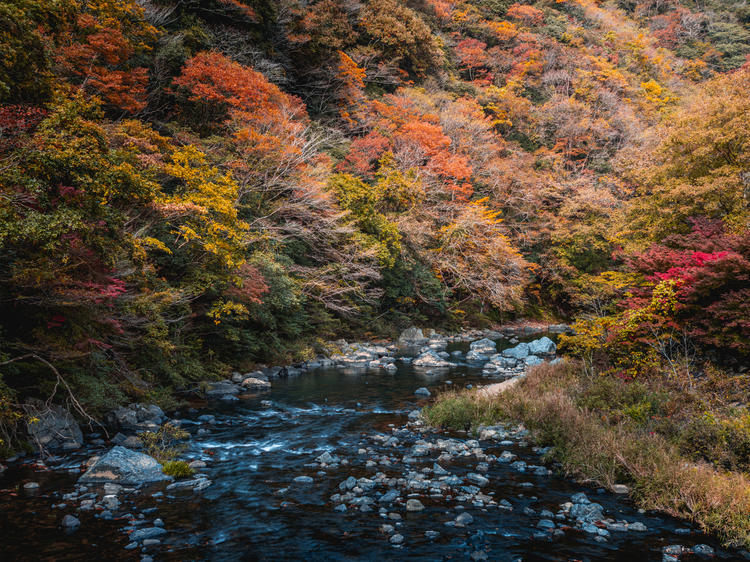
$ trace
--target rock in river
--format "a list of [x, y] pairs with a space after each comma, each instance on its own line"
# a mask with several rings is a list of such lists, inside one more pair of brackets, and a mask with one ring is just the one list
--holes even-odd
[[77, 528], [81, 523], [79, 519], [71, 515], [66, 515], [62, 521], [62, 526], [69, 528]]
[[143, 483], [172, 480], [170, 476], [165, 475], [162, 471], [161, 466], [156, 460], [147, 455], [129, 450], [120, 446], [116, 446], [97, 460], [78, 481], [82, 483], [103, 483], [107, 482], [128, 485], [137, 485]]
[[549, 338], [545, 336], [529, 343], [529, 353], [533, 355], [544, 357], [554, 357], [557, 350], [556, 344]]
[[470, 348], [471, 350], [481, 354], [491, 354], [495, 353], [496, 349], [496, 343], [493, 341], [485, 338], [471, 343]]

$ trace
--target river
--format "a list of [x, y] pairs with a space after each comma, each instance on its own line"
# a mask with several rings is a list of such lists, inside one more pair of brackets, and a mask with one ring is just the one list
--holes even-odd
[[[144, 521], [160, 518], [169, 532], [156, 546], [127, 550], [126, 519], [106, 521], [95, 517], [96, 511], [76, 512], [74, 501], [63, 508], [52, 508], [73, 490], [82, 464], [96, 449], [75, 452], [43, 470], [27, 461], [11, 463], [0, 481], [0, 540], [4, 561], [140, 560], [146, 556], [165, 561], [201, 560], [220, 561], [400, 561], [471, 560], [524, 561], [661, 561], [663, 546], [707, 544], [716, 550], [716, 557], [736, 561], [739, 553], [722, 549], [718, 540], [667, 516], [638, 512], [626, 497], [598, 491], [559, 475], [541, 476], [520, 472], [506, 464], [490, 462], [482, 493], [510, 504], [513, 511], [495, 505], [457, 501], [457, 494], [414, 493], [426, 509], [408, 513], [400, 503], [373, 506], [372, 511], [334, 511], [337, 504], [330, 499], [349, 476], [372, 478], [380, 471], [389, 479], [434, 466], [439, 450], [409, 466], [400, 462], [419, 438], [470, 440], [466, 433], [417, 434], [406, 427], [408, 413], [430, 401], [413, 395], [417, 388], [426, 387], [434, 394], [446, 388], [487, 383], [481, 373], [481, 365], [462, 363], [454, 369], [432, 373], [398, 361], [396, 371], [321, 369], [302, 376], [274, 381], [272, 390], [243, 394], [238, 402], [192, 400], [190, 411], [182, 410], [177, 417], [193, 436], [183, 456], [207, 462], [205, 472], [214, 483], [202, 492], [166, 491], [166, 484], [152, 485], [121, 497], [123, 504], [117, 515], [144, 516]], [[598, 540], [561, 519], [563, 533], [553, 540], [536, 528], [545, 509], [555, 514], [578, 491], [603, 506], [607, 517], [645, 525], [646, 531], [615, 532]], [[511, 443], [481, 442], [484, 454], [497, 456], [508, 450], [530, 465], [540, 465], [539, 456], [520, 435], [510, 439]], [[439, 464], [460, 478], [477, 471], [478, 459], [468, 454]], [[331, 467], [310, 466], [325, 451], [348, 462]], [[72, 532], [59, 527], [64, 514], [79, 513], [82, 525]], [[464, 527], [447, 525], [463, 512], [471, 513], [474, 522]], [[373, 436], [396, 436], [400, 446], [387, 448]], [[37, 491], [26, 491], [21, 485], [32, 480], [41, 484]], [[448, 351], [468, 350], [468, 343], [449, 344]], [[684, 554], [681, 561], [706, 559], [694, 554]], [[296, 476], [311, 476], [312, 483], [294, 482]], [[215, 424], [198, 421], [204, 415], [214, 415]], [[395, 533], [404, 538], [400, 546], [390, 543]], [[369, 495], [389, 491], [385, 484], [374, 489]], [[379, 465], [366, 466], [374, 457]], [[199, 428], [210, 432], [197, 435]]]

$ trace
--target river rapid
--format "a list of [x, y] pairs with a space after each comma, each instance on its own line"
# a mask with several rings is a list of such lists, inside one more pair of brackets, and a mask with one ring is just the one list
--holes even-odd
[[[482, 377], [482, 365], [463, 362], [451, 370], [421, 369], [397, 360], [397, 370], [319, 369], [302, 376], [273, 381], [273, 388], [241, 395], [239, 402], [192, 400], [191, 409], [176, 414], [192, 437], [183, 457], [204, 461], [212, 485], [202, 491], [167, 490], [165, 482], [122, 493], [112, 521], [97, 517], [97, 510], [77, 511], [79, 503], [62, 497], [74, 491], [82, 463], [94, 453], [109, 449], [89, 447], [41, 467], [28, 458], [10, 463], [0, 479], [0, 542], [4, 561], [142, 560], [275, 561], [487, 560], [506, 561], [666, 561], [663, 547], [707, 545], [715, 550], [714, 559], [741, 560], [740, 552], [722, 549], [717, 538], [707, 536], [687, 524], [659, 514], [639, 513], [625, 496], [595, 490], [554, 473], [556, 466], [543, 462], [522, 428], [505, 427], [506, 439], [471, 442], [473, 436], [460, 432], [427, 434], [407, 416], [431, 400], [414, 396], [415, 389], [426, 386], [434, 395], [444, 389], [495, 382]], [[602, 506], [605, 516], [646, 530], [601, 533], [581, 531], [571, 518], [558, 515], [562, 506], [580, 491]], [[128, 530], [150, 525], [158, 517], [167, 531], [158, 544], [129, 549]], [[521, 472], [507, 463], [494, 461], [506, 451], [530, 465], [550, 468], [554, 474], [544, 476], [539, 469]], [[60, 522], [67, 513], [80, 516], [81, 527], [65, 531]], [[353, 505], [336, 497], [352, 492], [345, 483], [350, 476], [357, 480], [352, 496], [361, 498]], [[705, 555], [687, 553], [678, 558], [685, 562], [707, 559]], [[490, 481], [475, 487], [468, 474], [479, 474]], [[407, 500], [416, 499], [425, 509], [406, 511]], [[468, 351], [467, 343], [453, 343], [446, 351]], [[398, 500], [379, 501], [392, 490], [397, 490]], [[544, 530], [542, 520], [554, 521], [557, 531]], [[24, 483], [39, 482], [39, 489], [26, 490]], [[438, 461], [447, 444], [453, 454]], [[406, 349], [401, 354], [414, 357], [418, 349]], [[427, 444], [427, 456], [413, 454]], [[328, 452], [335, 462], [319, 461]], [[84, 492], [103, 494], [96, 486]], [[510, 346], [501, 339], [498, 349]]]

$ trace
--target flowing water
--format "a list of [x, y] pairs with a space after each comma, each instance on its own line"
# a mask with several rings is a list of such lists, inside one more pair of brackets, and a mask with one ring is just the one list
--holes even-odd
[[[59, 509], [63, 494], [72, 492], [82, 464], [95, 450], [73, 453], [46, 471], [28, 462], [13, 462], [0, 480], [0, 542], [3, 560], [45, 561], [84, 560], [139, 561], [145, 554], [164, 561], [201, 560], [229, 561], [282, 560], [328, 561], [385, 560], [467, 560], [483, 551], [489, 560], [508, 561], [661, 561], [663, 546], [707, 544], [716, 549], [716, 558], [739, 559], [738, 553], [722, 550], [717, 540], [664, 515], [639, 513], [625, 498], [587, 488], [561, 476], [537, 476], [516, 471], [506, 464], [493, 463], [485, 476], [491, 480], [481, 491], [512, 503], [512, 511], [457, 501], [454, 496], [434, 497], [425, 492], [419, 497], [426, 509], [412, 514], [401, 505], [375, 504], [372, 512], [336, 512], [330, 498], [348, 476], [373, 478], [378, 471], [397, 478], [426, 467], [432, 468], [439, 451], [411, 466], [400, 462], [420, 435], [406, 428], [409, 412], [429, 402], [414, 395], [415, 389], [425, 386], [434, 394], [452, 382], [454, 387], [489, 382], [481, 376], [481, 365], [463, 363], [451, 370], [436, 370], [434, 375], [398, 361], [396, 372], [324, 369], [295, 378], [274, 381], [272, 390], [242, 395], [239, 402], [194, 400], [193, 411], [179, 413], [186, 429], [194, 435], [184, 456], [205, 461], [212, 485], [202, 492], [167, 491], [164, 483], [119, 496], [123, 504], [115, 516], [144, 514], [145, 521], [161, 518], [169, 532], [157, 546], [126, 550], [129, 541], [124, 530], [128, 517], [106, 521], [95, 517], [95, 511], [77, 512], [75, 501]], [[534, 538], [542, 509], [557, 513], [560, 505], [581, 490], [604, 507], [606, 516], [644, 524], [648, 530], [612, 533], [604, 543], [577, 529], [565, 529], [562, 538]], [[538, 455], [518, 440], [511, 444], [481, 443], [485, 453], [497, 455], [507, 449], [529, 464], [541, 464]], [[440, 464], [460, 478], [476, 470], [477, 458], [468, 456]], [[307, 466], [325, 451], [348, 461], [333, 467]], [[66, 514], [80, 514], [82, 525], [74, 531], [63, 531], [59, 523]], [[397, 434], [402, 446], [386, 449], [372, 436]], [[466, 528], [445, 525], [464, 510], [475, 518]], [[397, 460], [389, 466], [366, 467], [365, 462], [375, 456]], [[402, 517], [395, 521], [378, 512], [383, 505]], [[432, 437], [468, 440], [472, 437], [460, 432]], [[19, 486], [31, 480], [40, 484], [38, 491], [28, 491]], [[199, 415], [214, 414], [216, 424], [199, 422]], [[395, 532], [405, 539], [399, 547], [388, 542]], [[450, 344], [448, 351], [469, 349], [467, 344]], [[312, 484], [294, 482], [301, 475], [312, 476]], [[685, 554], [681, 561], [702, 560], [698, 555]], [[394, 525], [393, 533], [380, 532], [383, 524]], [[427, 538], [426, 531], [439, 532], [439, 537]], [[388, 491], [383, 485], [368, 494]], [[208, 429], [209, 433], [197, 436], [199, 428]]]

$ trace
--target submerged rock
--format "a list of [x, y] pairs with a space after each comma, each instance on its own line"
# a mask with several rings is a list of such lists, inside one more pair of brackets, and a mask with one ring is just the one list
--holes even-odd
[[147, 455], [129, 450], [120, 446], [116, 446], [107, 453], [101, 456], [86, 472], [79, 480], [79, 483], [103, 483], [107, 482], [128, 485], [138, 485], [143, 483], [173, 480], [170, 476], [165, 475], [162, 471], [161, 465], [154, 459]]
[[71, 515], [66, 515], [63, 519], [61, 524], [65, 527], [72, 528], [76, 528], [82, 524], [79, 519]]

